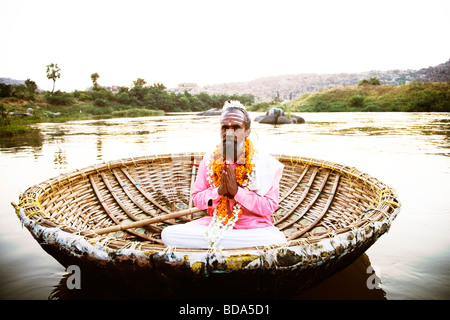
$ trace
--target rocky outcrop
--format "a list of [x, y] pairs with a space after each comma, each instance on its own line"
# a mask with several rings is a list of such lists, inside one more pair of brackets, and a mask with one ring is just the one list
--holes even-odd
[[282, 109], [278, 108], [272, 108], [264, 115], [259, 116], [254, 119], [257, 122], [265, 124], [300, 124], [305, 123], [305, 120], [301, 117], [293, 115], [290, 115], [290, 117], [286, 116], [286, 115]]
[[431, 67], [422, 69], [420, 69], [417, 73], [423, 76], [423, 80], [425, 81], [436, 82], [449, 82], [450, 80], [450, 60], [447, 61], [447, 62], [439, 65], [435, 67]]
[[32, 108], [28, 108], [26, 112], [14, 111], [9, 113], [9, 116], [22, 117], [29, 117], [34, 116], [34, 110]]

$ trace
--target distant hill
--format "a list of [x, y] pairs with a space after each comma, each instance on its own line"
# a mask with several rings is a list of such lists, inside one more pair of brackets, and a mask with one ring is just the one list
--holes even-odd
[[422, 77], [424, 81], [437, 82], [449, 82], [450, 80], [450, 60], [448, 60], [448, 61], [435, 67], [432, 67], [421, 69], [417, 72], [418, 75]]
[[2, 83], [10, 85], [20, 85], [25, 83], [25, 81], [23, 80], [17, 80], [9, 78], [6, 78], [0, 77], [0, 83]]
[[193, 94], [204, 92], [211, 94], [251, 94], [263, 101], [268, 101], [277, 96], [285, 101], [293, 100], [299, 97], [304, 93], [313, 92], [332, 87], [347, 85], [356, 85], [362, 80], [376, 77], [384, 84], [388, 84], [397, 85], [409, 83], [415, 80], [428, 81], [446, 82], [450, 81], [450, 59], [448, 61], [435, 67], [431, 67], [418, 70], [404, 70], [372, 71], [357, 73], [321, 74], [293, 74], [259, 78], [248, 82], [239, 82], [225, 83], [201, 87], [193, 83], [180, 84], [177, 88], [169, 89], [170, 91], [179, 92], [187, 91]]

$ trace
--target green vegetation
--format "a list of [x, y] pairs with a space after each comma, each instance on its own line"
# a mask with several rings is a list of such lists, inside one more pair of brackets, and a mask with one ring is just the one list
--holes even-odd
[[379, 79], [375, 77], [371, 77], [370, 79], [365, 79], [359, 82], [358, 84], [359, 86], [364, 85], [381, 85], [381, 83]]
[[[245, 105], [253, 105], [255, 98], [251, 95], [229, 95], [225, 94], [211, 95], [206, 93], [192, 94], [186, 91], [182, 93], [168, 92], [164, 84], [158, 83], [148, 86], [145, 80], [139, 78], [133, 82], [133, 87], [119, 87], [114, 92], [98, 85], [99, 74], [95, 73], [90, 76], [93, 83], [91, 90], [83, 91], [75, 91], [70, 93], [58, 91], [36, 92], [37, 88], [36, 84], [30, 80], [25, 81], [25, 85], [11, 85], [0, 83], [0, 108], [1, 112], [0, 127], [0, 136], [11, 136], [25, 132], [29, 129], [27, 125], [31, 123], [42, 122], [60, 122], [72, 120], [100, 119], [118, 117], [128, 117], [161, 116], [168, 112], [198, 112], [214, 108], [222, 108], [225, 101], [231, 99], [240, 101]], [[55, 65], [48, 65], [47, 72], [49, 79], [53, 80], [53, 88], [56, 79], [59, 75], [60, 69]], [[29, 115], [28, 108], [32, 109], [33, 114]]]
[[[95, 73], [91, 74], [93, 86], [90, 90], [67, 93], [59, 91], [54, 92], [55, 82], [60, 76], [60, 70], [56, 64], [49, 64], [47, 68], [47, 76], [53, 83], [53, 91], [37, 92], [37, 84], [29, 79], [20, 85], [11, 85], [0, 83], [0, 137], [22, 134], [31, 130], [29, 124], [40, 122], [61, 122], [71, 120], [99, 119], [119, 117], [161, 116], [168, 112], [198, 112], [214, 108], [221, 109], [226, 99], [238, 100], [246, 106], [247, 110], [263, 112], [280, 103], [275, 97], [271, 102], [255, 102], [255, 97], [249, 94], [237, 95], [199, 93], [194, 95], [187, 91], [180, 93], [168, 92], [165, 86], [159, 82], [149, 86], [144, 79], [138, 78], [131, 87], [118, 87], [113, 91], [106, 89], [98, 84], [99, 75]], [[303, 94], [300, 98], [280, 106], [287, 114], [294, 112], [374, 112], [395, 111], [412, 112], [450, 112], [450, 83], [436, 82], [415, 82], [399, 86], [383, 85], [376, 77], [361, 81], [357, 86], [342, 86], [316, 92]]]
[[361, 81], [358, 86], [344, 86], [331, 88], [318, 92], [304, 94], [299, 98], [282, 106], [285, 112], [398, 112], [450, 112], [450, 83], [436, 82], [414, 82], [409, 84], [398, 86], [380, 84], [375, 77], [371, 79]]

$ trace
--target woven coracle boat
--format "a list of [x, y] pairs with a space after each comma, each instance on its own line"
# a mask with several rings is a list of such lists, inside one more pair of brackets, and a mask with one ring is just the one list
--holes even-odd
[[221, 288], [221, 293], [230, 290], [240, 295], [268, 293], [280, 296], [310, 287], [353, 262], [389, 229], [400, 208], [400, 202], [392, 189], [375, 178], [354, 168], [316, 159], [282, 155], [274, 156], [285, 165], [280, 187], [280, 204], [273, 216], [274, 223], [286, 236], [289, 243], [267, 247], [250, 247], [235, 249], [198, 249], [164, 246], [159, 235], [166, 226], [190, 221], [206, 214], [193, 206], [190, 195], [202, 153], [162, 155], [124, 159], [96, 165], [64, 174], [28, 188], [19, 198], [19, 204], [12, 203], [22, 223], [44, 249], [64, 266], [77, 265], [84, 271], [112, 278], [117, 281], [136, 283], [161, 293], [183, 292], [190, 295], [194, 288], [206, 293], [212, 292], [208, 288]]

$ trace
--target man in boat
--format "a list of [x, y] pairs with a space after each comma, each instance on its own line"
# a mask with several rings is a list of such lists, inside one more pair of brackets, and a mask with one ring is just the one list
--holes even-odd
[[218, 145], [213, 153], [206, 154], [199, 165], [198, 174], [192, 192], [193, 203], [200, 209], [207, 210], [209, 216], [184, 224], [166, 227], [162, 233], [162, 241], [169, 246], [204, 248], [232, 248], [254, 246], [264, 246], [285, 243], [286, 239], [283, 233], [276, 228], [273, 224], [271, 216], [278, 207], [279, 195], [279, 183], [282, 175], [283, 165], [271, 156], [262, 152], [255, 147], [249, 137], [251, 130], [251, 120], [243, 105], [238, 101], [226, 101], [220, 119], [222, 143]]

